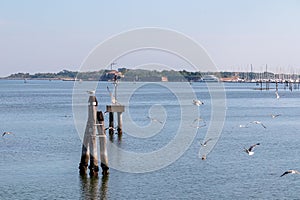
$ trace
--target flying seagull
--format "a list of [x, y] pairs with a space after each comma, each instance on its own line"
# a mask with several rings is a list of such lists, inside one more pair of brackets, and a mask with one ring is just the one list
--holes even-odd
[[200, 117], [196, 118], [193, 122], [193, 124], [198, 121], [201, 121], [204, 120]]
[[245, 125], [239, 125], [240, 128], [248, 128], [249, 127], [249, 123]]
[[274, 118], [275, 118], [281, 115], [282, 114], [271, 114], [271, 117]]
[[280, 177], [281, 177], [288, 174], [300, 174], [300, 172], [296, 170], [288, 170], [284, 172]]
[[147, 118], [154, 122], [157, 122], [163, 124], [163, 122], [155, 118], [153, 118], [149, 116], [147, 116]]
[[208, 142], [212, 140], [212, 138], [210, 138], [203, 143], [204, 144], [200, 143], [202, 144], [200, 145], [205, 147], [206, 146]]
[[90, 95], [95, 95], [95, 90], [88, 90], [90, 91], [85, 91]]
[[249, 149], [244, 148], [244, 151], [249, 155], [253, 155], [254, 154], [253, 150], [255, 146], [260, 145], [260, 143], [257, 143], [253, 145], [248, 148]]
[[2, 137], [6, 135], [12, 134], [12, 132], [4, 132], [2, 135]]
[[260, 124], [263, 128], [267, 128], [262, 122], [258, 121], [254, 121], [250, 122], [245, 125], [239, 125], [240, 128], [248, 128], [250, 124]]
[[197, 99], [194, 99], [193, 102], [194, 105], [199, 106], [205, 104], [203, 102]]
[[260, 124], [263, 128], [267, 128], [262, 122], [258, 121], [254, 121], [249, 123], [256, 124]]
[[190, 125], [193, 127], [198, 129], [206, 126], [205, 122], [203, 125], [194, 126]]

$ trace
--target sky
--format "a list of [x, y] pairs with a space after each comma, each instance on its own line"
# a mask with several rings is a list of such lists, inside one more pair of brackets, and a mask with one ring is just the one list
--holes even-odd
[[[6, 76], [13, 73], [24, 72], [34, 73], [41, 72], [58, 72], [64, 69], [71, 70], [79, 70], [83, 61], [98, 44], [116, 34], [136, 28], [149, 27], [157, 27], [175, 30], [188, 36], [197, 42], [207, 51], [220, 71], [241, 71], [250, 70], [251, 63], [254, 71], [263, 71], [268, 64], [268, 70], [277, 73], [300, 73], [300, 1], [296, 0], [192, 0], [185, 1], [169, 0], [131, 0], [121, 1], [113, 0], [109, 1], [95, 0], [82, 1], [76, 0], [50, 0], [46, 1], [34, 0], [21, 1], [17, 0], [0, 0], [0, 77]], [[123, 63], [118, 63], [119, 66], [127, 66], [131, 64], [129, 59]]]

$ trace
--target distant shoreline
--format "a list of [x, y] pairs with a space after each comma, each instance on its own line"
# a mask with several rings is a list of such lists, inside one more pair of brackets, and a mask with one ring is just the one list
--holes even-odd
[[300, 75], [294, 74], [276, 74], [269, 72], [264, 72], [260, 73], [254, 72], [201, 72], [175, 71], [171, 70], [169, 71], [143, 70], [139, 69], [133, 70], [124, 68], [120, 68], [117, 70], [104, 70], [89, 72], [80, 72], [73, 71], [63, 70], [57, 73], [37, 73], [33, 74], [25, 73], [18, 73], [12, 74], [6, 77], [1, 77], [0, 80], [46, 80], [53, 81], [51, 80], [72, 81], [112, 81], [117, 78], [125, 82], [252, 82], [256, 83], [263, 82], [278, 83], [291, 82], [300, 83]]

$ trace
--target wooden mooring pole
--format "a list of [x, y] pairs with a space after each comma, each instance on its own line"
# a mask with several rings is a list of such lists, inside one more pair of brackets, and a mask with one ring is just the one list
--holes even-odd
[[118, 134], [122, 134], [122, 112], [117, 112], [118, 127], [117, 129], [118, 133]]
[[97, 126], [99, 138], [100, 152], [100, 156], [102, 172], [103, 175], [107, 175], [109, 172], [107, 151], [106, 144], [106, 137], [105, 130], [104, 119], [102, 111], [98, 111], [100, 112], [97, 112], [97, 116], [98, 124]]
[[90, 172], [90, 176], [94, 176], [92, 177], [98, 176], [99, 167], [98, 166], [97, 144], [96, 141], [96, 126], [97, 118], [96, 120], [98, 102], [95, 96], [90, 96], [89, 99], [88, 104], [89, 102], [88, 109], [88, 119], [85, 132], [84, 137], [82, 148], [82, 152], [81, 161], [79, 165], [80, 173], [81, 175], [85, 175], [87, 169], [88, 161], [90, 158], [90, 167], [89, 165]]
[[109, 134], [112, 135], [114, 134], [114, 113], [113, 112], [109, 112]]

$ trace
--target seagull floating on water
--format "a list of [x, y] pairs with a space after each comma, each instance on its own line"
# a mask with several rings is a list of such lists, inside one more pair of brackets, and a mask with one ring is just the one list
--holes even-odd
[[288, 170], [284, 172], [280, 177], [281, 177], [288, 174], [300, 174], [300, 172], [296, 170]]
[[194, 99], [193, 102], [194, 105], [199, 106], [205, 104], [203, 102], [197, 99]]
[[12, 134], [12, 132], [4, 132], [2, 135], [2, 137], [6, 135]]
[[258, 145], [260, 145], [260, 143], [257, 143], [253, 145], [248, 148], [249, 149], [244, 148], [244, 151], [249, 155], [253, 155], [254, 154], [253, 150], [255, 146], [256, 147]]

